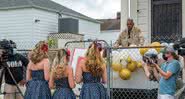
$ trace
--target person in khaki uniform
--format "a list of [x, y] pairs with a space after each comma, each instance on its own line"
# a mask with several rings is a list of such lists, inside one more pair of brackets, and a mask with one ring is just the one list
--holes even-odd
[[119, 35], [118, 39], [115, 43], [114, 46], [117, 47], [121, 47], [119, 46], [123, 47], [127, 47], [131, 45], [142, 46], [144, 45], [144, 38], [142, 34], [140, 29], [134, 26], [134, 24], [133, 19], [128, 19], [127, 22], [127, 29], [126, 29]]

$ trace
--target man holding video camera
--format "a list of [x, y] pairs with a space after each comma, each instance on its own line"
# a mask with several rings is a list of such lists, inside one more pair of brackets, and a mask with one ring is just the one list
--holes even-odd
[[[23, 98], [17, 87], [16, 83], [22, 86], [27, 82], [25, 81], [23, 76], [24, 74], [24, 67], [26, 67], [29, 61], [28, 60], [28, 59], [21, 55], [16, 52], [16, 45], [13, 41], [3, 40], [4, 41], [0, 41], [1, 50], [2, 55], [0, 55], [5, 57], [1, 57], [0, 65], [5, 68], [4, 70], [5, 78], [4, 97], [4, 99], [23, 99]], [[15, 81], [13, 80], [14, 78], [15, 80]], [[12, 76], [10, 75], [12, 74]], [[13, 76], [13, 78], [11, 77]], [[10, 73], [11, 71], [11, 74]]]
[[[165, 50], [163, 57], [165, 61], [165, 62], [160, 65], [162, 66], [160, 66], [155, 62], [152, 60], [151, 61], [152, 65], [156, 68], [154, 70], [154, 74], [157, 80], [158, 78], [159, 80], [159, 90], [158, 99], [175, 99], [175, 95], [174, 97], [176, 90], [176, 82], [179, 75], [181, 69], [180, 64], [178, 60], [179, 60], [178, 56], [175, 52], [175, 50], [171, 47], [167, 47]], [[145, 72], [147, 72], [146, 65], [144, 68]]]

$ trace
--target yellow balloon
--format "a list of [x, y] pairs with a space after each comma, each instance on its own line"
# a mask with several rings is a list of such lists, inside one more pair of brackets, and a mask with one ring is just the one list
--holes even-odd
[[126, 60], [127, 63], [131, 63], [132, 61], [131, 57], [129, 55], [128, 58]]
[[[158, 42], [154, 42], [149, 46], [158, 47], [156, 46], [160, 46], [162, 45]], [[161, 50], [161, 48], [155, 48], [155, 50], [159, 53]]]
[[137, 66], [138, 68], [142, 68], [142, 62], [137, 62]]
[[148, 48], [140, 48], [139, 51], [142, 56], [148, 51]]
[[122, 64], [118, 63], [112, 63], [112, 69], [115, 71], [120, 71], [122, 68]]
[[131, 73], [129, 69], [124, 68], [122, 69], [121, 70], [119, 73], [120, 78], [124, 80], [126, 80], [130, 79], [131, 75]]
[[134, 72], [135, 71], [137, 67], [137, 63], [134, 61], [132, 62], [127, 64], [127, 68], [132, 72]]

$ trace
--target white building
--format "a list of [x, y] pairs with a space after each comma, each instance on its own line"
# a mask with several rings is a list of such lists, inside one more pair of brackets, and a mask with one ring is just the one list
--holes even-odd
[[99, 36], [98, 35], [98, 39], [104, 40], [108, 43], [110, 44], [114, 44], [118, 38], [120, 34], [120, 13], [117, 13], [117, 18], [113, 19], [102, 19], [98, 20], [101, 21], [101, 32]]
[[101, 40], [104, 40], [109, 44], [113, 46], [114, 42], [115, 43], [119, 36], [120, 32], [120, 30], [103, 30], [105, 31], [101, 31], [101, 34], [97, 37]]
[[100, 32], [100, 23], [97, 21], [93, 19], [74, 11], [61, 5], [49, 0], [0, 0], [0, 39], [10, 39], [16, 42], [18, 46], [18, 49], [29, 49], [33, 47], [38, 41], [47, 39], [48, 34], [51, 33], [58, 33], [58, 23], [59, 18], [71, 18], [78, 19], [78, 23], [79, 31], [80, 34], [85, 34], [85, 39], [90, 39], [88, 38], [94, 39]]
[[152, 41], [162, 41], [166, 39], [167, 39], [167, 42], [171, 42], [185, 36], [185, 0], [130, 0], [130, 2], [129, 4], [129, 0], [121, 0], [121, 29], [123, 30], [126, 26], [126, 21], [129, 16], [134, 19], [135, 22], [138, 27], [141, 28], [141, 29], [144, 34], [146, 41], [146, 43], [148, 43]]

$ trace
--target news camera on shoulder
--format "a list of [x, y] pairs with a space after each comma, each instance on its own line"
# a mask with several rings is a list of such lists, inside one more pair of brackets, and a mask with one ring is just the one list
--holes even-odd
[[5, 62], [9, 59], [7, 58], [13, 55], [13, 49], [17, 48], [16, 47], [16, 45], [13, 41], [9, 40], [11, 41], [4, 39], [1, 41], [0, 42], [0, 62], [3, 63], [1, 62]]
[[[22, 98], [21, 93], [18, 85], [24, 85], [26, 82], [25, 78], [25, 74], [24, 70], [26, 71], [25, 67], [26, 68], [28, 64], [28, 62], [29, 62], [27, 58], [22, 55], [18, 53], [17, 54], [17, 50], [16, 43], [11, 40], [7, 40], [5, 39], [1, 41], [0, 42], [0, 68], [2, 72], [1, 73], [0, 78], [0, 82], [3, 82], [2, 81], [3, 76], [6, 76], [4, 77], [5, 81], [5, 88], [4, 90], [5, 98], [7, 97], [5, 96], [10, 97], [11, 94], [13, 98], [16, 92], [16, 97], [21, 97], [16, 99], [23, 99], [23, 96]], [[1, 86], [2, 83], [0, 83]], [[13, 89], [10, 89], [11, 88]]]

